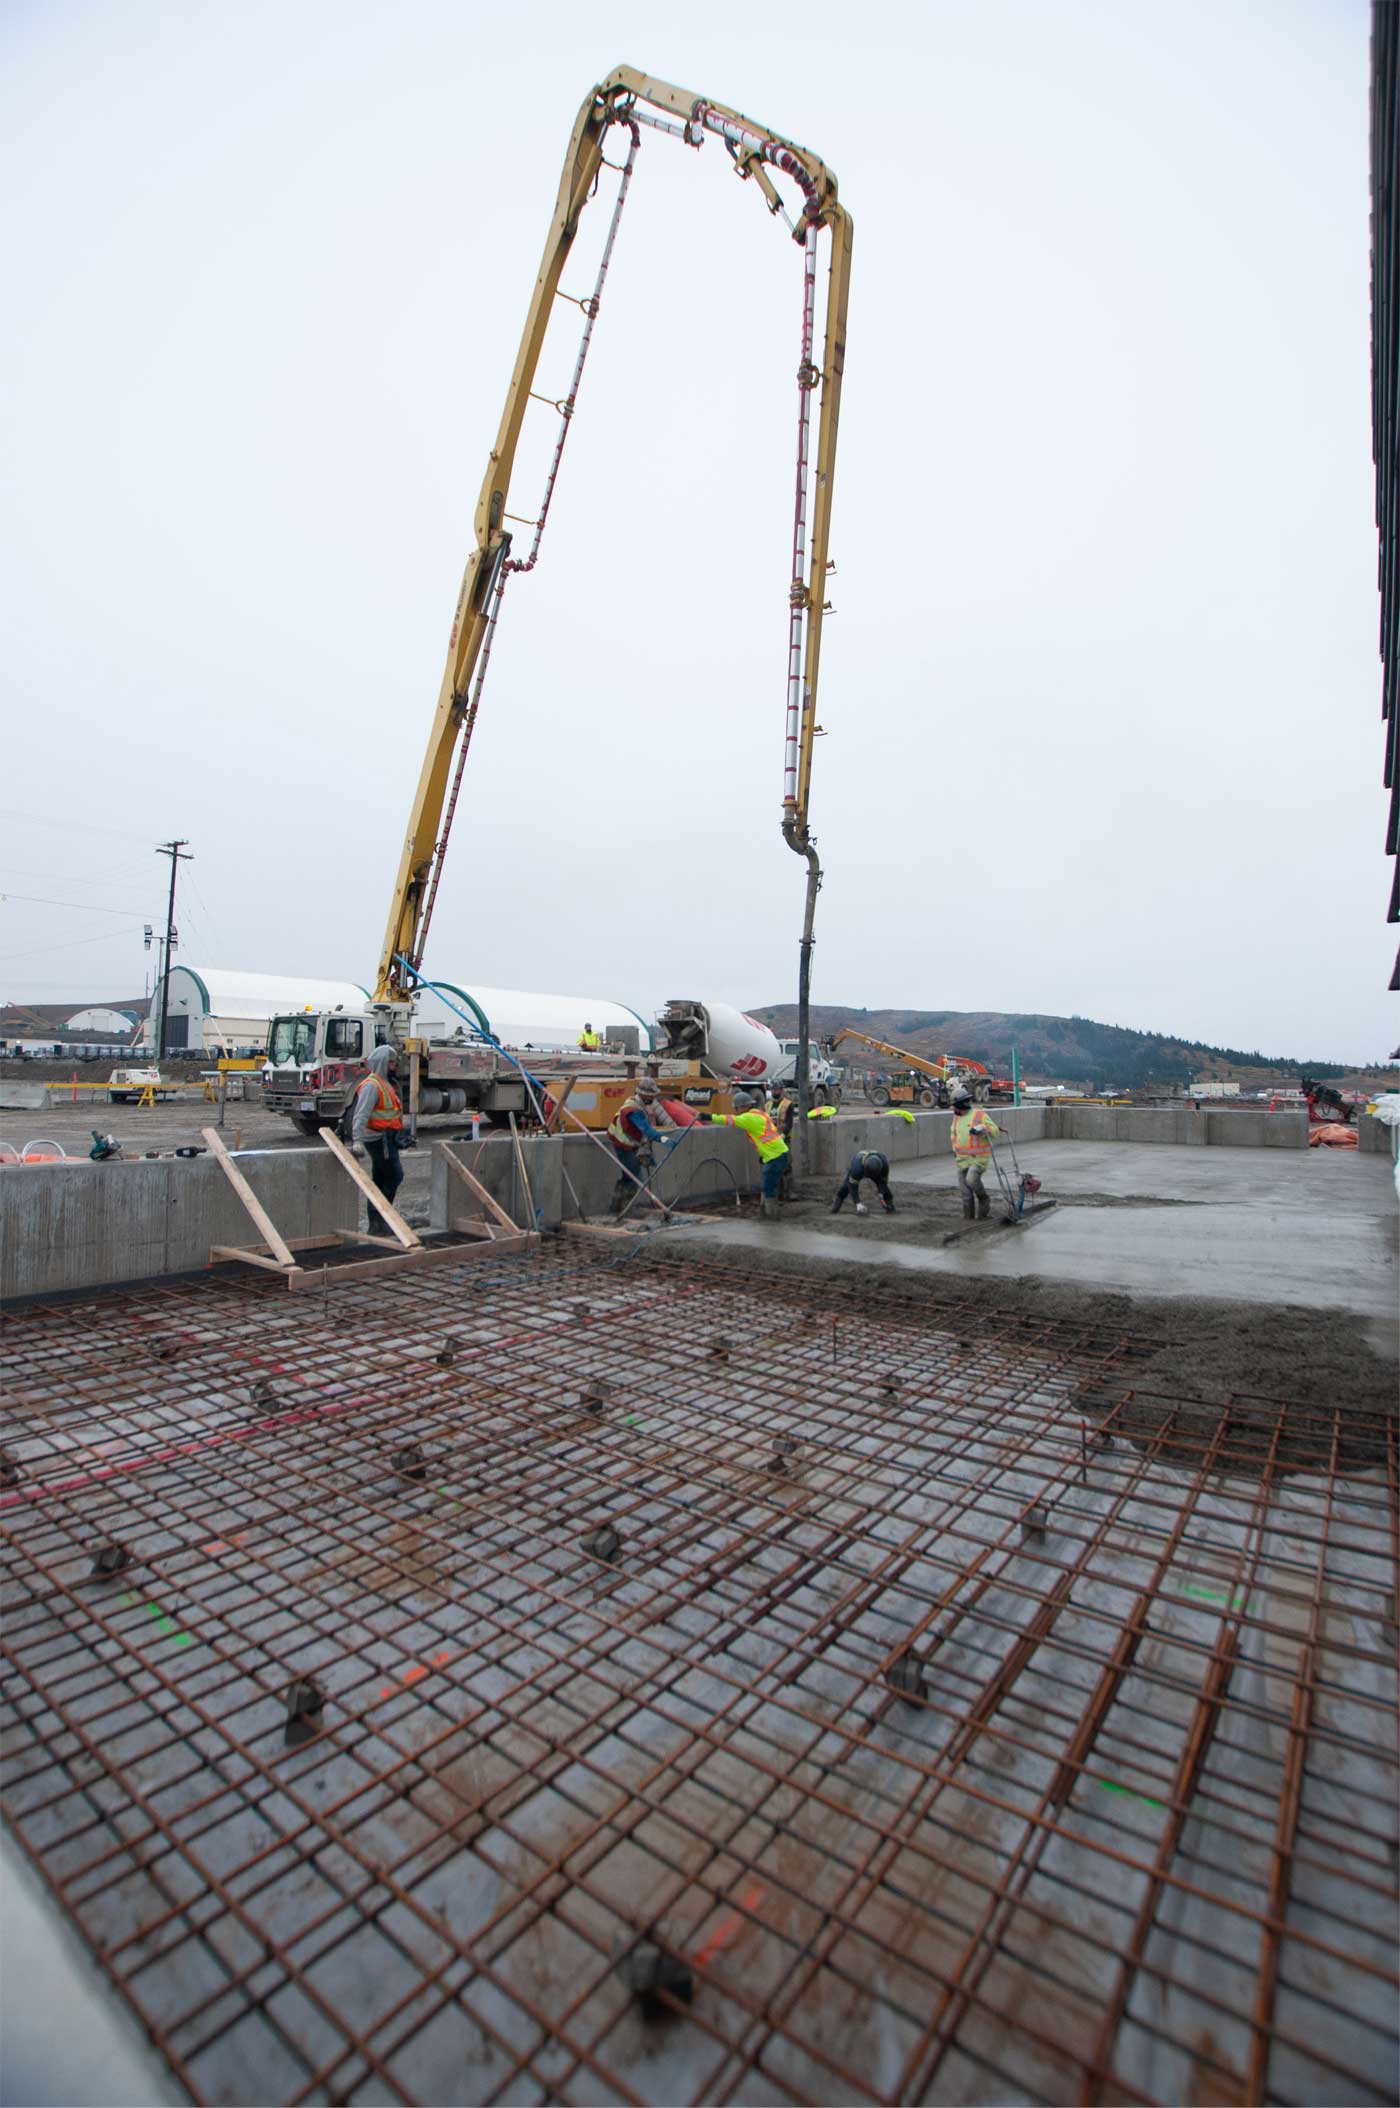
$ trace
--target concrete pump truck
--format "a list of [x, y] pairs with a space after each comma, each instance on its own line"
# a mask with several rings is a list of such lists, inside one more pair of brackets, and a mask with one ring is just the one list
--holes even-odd
[[[429, 740], [395, 877], [373, 996], [358, 1019], [307, 1012], [272, 1021], [263, 1102], [311, 1131], [338, 1118], [354, 1091], [374, 1043], [392, 1039], [411, 1057], [410, 1106], [503, 1113], [527, 1109], [519, 1065], [471, 1028], [448, 1048], [415, 1033], [415, 990], [443, 990], [422, 973], [425, 947], [503, 598], [512, 578], [534, 571], [643, 131], [655, 131], [698, 151], [708, 137], [719, 141], [737, 173], [785, 226], [800, 254], [800, 346], [796, 377], [797, 442], [791, 561], [786, 592], [788, 644], [781, 827], [784, 842], [808, 864], [799, 968], [798, 1087], [800, 1102], [809, 1100], [807, 1012], [815, 904], [821, 873], [808, 815], [836, 448], [853, 229], [831, 172], [812, 154], [737, 111], [621, 66], [587, 94], [574, 125], [541, 265], [475, 512], [475, 541], [466, 564]], [[711, 1083], [754, 1079], [756, 1056], [745, 1047], [730, 1078], [695, 1038], [695, 1019], [718, 1007], [680, 998], [663, 1012], [654, 1068], [705, 1095]], [[511, 511], [512, 480], [526, 412], [534, 402], [559, 419], [542, 495], [532, 512]], [[618, 175], [610, 219], [591, 291], [582, 298], [560, 284], [585, 209], [597, 194], [605, 167]], [[583, 322], [568, 395], [554, 402], [534, 392], [539, 362], [556, 302], [573, 303]], [[830, 240], [824, 327], [817, 333], [818, 262], [823, 236]], [[599, 1069], [599, 1057], [587, 1055], [546, 1064], [548, 1076]], [[516, 555], [512, 525], [530, 530], [527, 554]], [[620, 159], [604, 156], [612, 140]]]

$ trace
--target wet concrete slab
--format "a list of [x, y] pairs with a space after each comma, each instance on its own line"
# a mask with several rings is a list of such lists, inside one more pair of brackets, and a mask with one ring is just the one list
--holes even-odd
[[[1397, 1309], [1396, 1204], [1388, 1161], [1351, 1152], [1263, 1152], [1255, 1150], [1044, 1142], [1021, 1146], [1020, 1167], [1043, 1179], [1043, 1196], [1063, 1203], [1013, 1229], [992, 1221], [950, 1245], [874, 1243], [809, 1227], [721, 1222], [674, 1233], [707, 1246], [768, 1249], [793, 1257], [986, 1280], [1040, 1277], [1079, 1287], [1100, 1287], [1139, 1296], [1246, 1301], [1353, 1312], [1376, 1325], [1379, 1345], [1393, 1343]], [[933, 1159], [898, 1166], [893, 1186], [938, 1184], [952, 1179], [949, 1163]], [[1095, 1207], [1088, 1196], [1111, 1196], [1129, 1204]]]

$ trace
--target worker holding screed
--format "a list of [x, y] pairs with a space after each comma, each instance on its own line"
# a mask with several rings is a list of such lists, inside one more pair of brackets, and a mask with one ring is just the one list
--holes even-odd
[[735, 1092], [733, 1101], [737, 1111], [732, 1115], [708, 1114], [709, 1122], [739, 1128], [747, 1134], [757, 1150], [761, 1167], [761, 1212], [766, 1220], [779, 1219], [782, 1183], [789, 1160], [789, 1146], [761, 1099], [747, 1092]]
[[679, 1140], [683, 1129], [667, 1134], [654, 1123], [670, 1117], [662, 1112], [658, 1087], [649, 1077], [638, 1082], [608, 1127], [607, 1133], [619, 1166], [619, 1177], [612, 1196], [611, 1213], [620, 1214], [656, 1166], [650, 1144], [672, 1145]]
[[974, 1105], [967, 1084], [957, 1080], [951, 1089], [952, 1119], [949, 1138], [955, 1159], [964, 1218], [985, 1219], [990, 1213], [990, 1200], [983, 1183], [992, 1152], [992, 1143], [1002, 1132], [983, 1106]]
[[403, 1125], [402, 1102], [395, 1085], [397, 1054], [393, 1045], [378, 1045], [369, 1056], [369, 1073], [361, 1083], [353, 1103], [351, 1145], [356, 1158], [369, 1157], [374, 1184], [391, 1205], [404, 1176], [399, 1153], [399, 1141]]

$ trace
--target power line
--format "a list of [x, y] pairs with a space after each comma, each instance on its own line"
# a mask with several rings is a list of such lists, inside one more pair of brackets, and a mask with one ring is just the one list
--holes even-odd
[[[108, 941], [121, 932], [120, 930], [109, 930], [90, 937], [74, 940], [64, 940], [56, 944], [46, 945], [29, 950], [0, 956], [0, 963], [40, 956], [47, 956], [54, 950], [76, 948], [88, 944]], [[122, 926], [134, 929], [143, 925], [139, 922]]]
[[55, 819], [30, 811], [0, 808], [0, 817], [21, 823], [51, 827], [58, 829], [71, 837], [75, 831], [84, 834], [103, 834], [126, 840], [148, 842], [148, 835], [130, 830], [116, 829], [85, 821], [78, 823], [73, 818]]
[[11, 901], [21, 901], [76, 909], [83, 912], [97, 912], [124, 915], [137, 914], [135, 910], [110, 908], [94, 903], [78, 903], [56, 899], [45, 896], [33, 896], [12, 892], [0, 892], [0, 903]]

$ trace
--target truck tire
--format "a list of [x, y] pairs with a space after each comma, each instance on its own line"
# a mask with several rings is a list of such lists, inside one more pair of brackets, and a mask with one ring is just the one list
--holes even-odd
[[811, 1095], [814, 1106], [823, 1106], [827, 1104], [829, 1099], [829, 1092], [825, 1085], [818, 1084], [813, 1086]]
[[921, 1088], [918, 1093], [917, 1103], [924, 1107], [933, 1107], [936, 1103], [936, 1094], [931, 1088]]
[[870, 1087], [870, 1101], [877, 1106], [888, 1106], [891, 1101], [891, 1094], [889, 1088], [882, 1084], [875, 1084]]
[[988, 1082], [980, 1081], [973, 1087], [972, 1095], [975, 1102], [980, 1105], [987, 1105], [991, 1095], [991, 1088]]
[[311, 1139], [316, 1139], [324, 1125], [331, 1124], [322, 1120], [317, 1114], [299, 1113], [292, 1115], [293, 1123], [299, 1132]]

